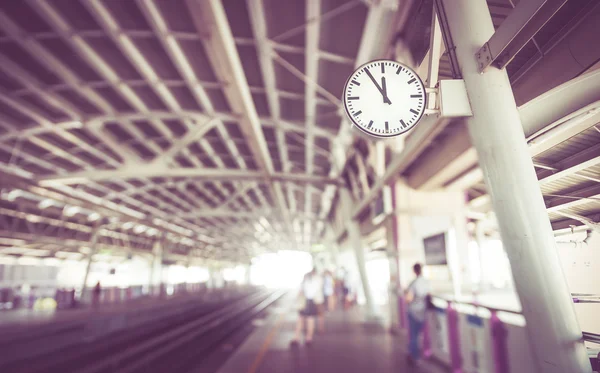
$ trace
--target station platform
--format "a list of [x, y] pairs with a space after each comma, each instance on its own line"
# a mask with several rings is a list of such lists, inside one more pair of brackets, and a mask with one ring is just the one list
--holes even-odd
[[258, 327], [254, 332], [238, 349], [220, 369], [217, 373], [277, 373], [284, 372], [307, 373], [335, 372], [354, 373], [374, 372], [383, 373], [400, 373], [423, 372], [433, 373], [450, 372], [446, 368], [433, 362], [421, 361], [417, 367], [408, 367], [406, 363], [406, 336], [392, 334], [382, 320], [365, 320], [365, 310], [359, 306], [348, 310], [338, 310], [327, 313], [324, 332], [316, 332], [312, 345], [303, 344], [292, 345], [298, 313], [295, 309], [293, 299], [288, 299], [282, 306], [274, 310], [262, 326]]

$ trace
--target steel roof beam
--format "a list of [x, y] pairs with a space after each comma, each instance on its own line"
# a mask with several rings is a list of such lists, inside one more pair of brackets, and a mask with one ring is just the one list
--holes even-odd
[[[41, 185], [50, 186], [75, 184], [106, 180], [161, 177], [164, 178], [178, 178], [183, 177], [208, 180], [209, 181], [221, 180], [222, 181], [241, 181], [246, 180], [259, 181], [265, 178], [264, 172], [256, 171], [233, 169], [224, 169], [210, 168], [206, 169], [184, 168], [172, 168], [164, 165], [160, 166], [156, 165], [145, 165], [143, 166], [133, 166], [129, 168], [123, 168], [115, 170], [102, 170], [88, 171], [38, 178], [37, 180]], [[272, 173], [271, 177], [274, 181], [283, 182], [311, 183], [320, 184], [339, 184], [338, 180], [323, 176], [289, 173]]]
[[[288, 157], [289, 153], [285, 137], [285, 133], [281, 128], [281, 122], [280, 107], [275, 74], [274, 65], [272, 58], [272, 46], [267, 37], [267, 28], [264, 10], [264, 5], [262, 0], [248, 0], [248, 10], [250, 18], [250, 22], [255, 38], [257, 39], [255, 43], [266, 94], [270, 113], [274, 123], [276, 140], [281, 164], [284, 172], [291, 172], [291, 164]], [[289, 192], [287, 195], [287, 201], [282, 189], [276, 192], [281, 195], [286, 205], [289, 204], [291, 211], [296, 211], [295, 204]], [[281, 186], [275, 186], [276, 189], [281, 189]]]
[[482, 72], [492, 65], [500, 69], [505, 68], [517, 54], [554, 15], [568, 0], [529, 0], [527, 1], [520, 1], [488, 41], [478, 50], [476, 54], [479, 65], [479, 71]]
[[291, 235], [291, 222], [284, 197], [280, 187], [273, 180], [271, 176], [274, 172], [272, 161], [263, 135], [261, 126], [240, 59], [223, 6], [220, 1], [213, 0], [209, 1], [187, 0], [187, 4], [190, 10], [193, 20], [200, 31], [210, 31], [210, 37], [205, 42], [212, 65], [219, 77], [230, 82], [224, 90], [233, 110], [244, 114], [239, 125], [249, 142], [251, 150], [260, 169], [264, 172], [264, 176], [270, 187], [278, 208], [282, 215], [287, 228]]
[[600, 143], [563, 160], [551, 166], [559, 170], [555, 172], [551, 170], [543, 170], [538, 172], [538, 176], [540, 184], [543, 185], [553, 182], [565, 177], [570, 176], [578, 172], [594, 166], [600, 164]]

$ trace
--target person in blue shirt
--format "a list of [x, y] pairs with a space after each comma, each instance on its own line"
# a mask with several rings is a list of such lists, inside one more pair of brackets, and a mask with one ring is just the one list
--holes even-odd
[[409, 355], [407, 359], [409, 364], [413, 365], [419, 360], [421, 353], [419, 343], [419, 339], [423, 329], [426, 317], [427, 303], [429, 292], [429, 286], [428, 282], [422, 275], [422, 268], [421, 264], [417, 263], [412, 267], [416, 277], [410, 284], [405, 293], [405, 298], [408, 305], [409, 333]]

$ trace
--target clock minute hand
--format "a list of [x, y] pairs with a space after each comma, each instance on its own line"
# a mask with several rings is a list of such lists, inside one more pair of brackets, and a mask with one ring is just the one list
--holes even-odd
[[383, 96], [385, 96], [383, 89], [381, 88], [370, 72], [366, 67], [364, 70], [371, 80], [378, 90], [382, 95]]

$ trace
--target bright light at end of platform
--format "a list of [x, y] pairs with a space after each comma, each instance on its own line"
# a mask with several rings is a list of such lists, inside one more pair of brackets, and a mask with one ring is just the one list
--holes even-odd
[[282, 250], [277, 253], [268, 253], [253, 258], [250, 273], [250, 282], [254, 285], [265, 286], [271, 288], [294, 288], [299, 287], [303, 277], [312, 267], [312, 258], [310, 254], [306, 252]]

